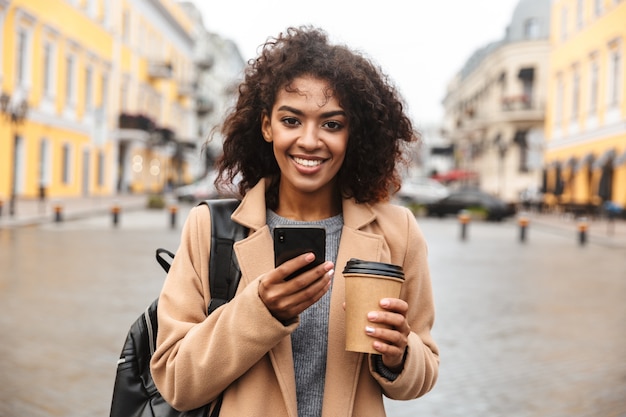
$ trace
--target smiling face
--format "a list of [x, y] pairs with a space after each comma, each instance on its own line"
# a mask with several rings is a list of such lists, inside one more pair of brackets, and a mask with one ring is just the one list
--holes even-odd
[[332, 203], [337, 195], [336, 184], [336, 176], [344, 161], [348, 142], [348, 117], [326, 81], [316, 78], [304, 76], [294, 79], [286, 88], [282, 88], [278, 93], [270, 115], [264, 113], [262, 121], [262, 132], [266, 141], [273, 144], [274, 155], [281, 171], [281, 177], [279, 189], [279, 207], [283, 201], [308, 204], [326, 201]]

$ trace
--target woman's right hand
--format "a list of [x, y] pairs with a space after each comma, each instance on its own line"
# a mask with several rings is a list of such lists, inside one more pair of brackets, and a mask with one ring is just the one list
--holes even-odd
[[330, 288], [335, 265], [331, 262], [326, 262], [285, 282], [286, 277], [313, 261], [316, 257], [311, 253], [307, 253], [287, 261], [261, 277], [258, 290], [261, 299], [273, 316], [282, 322], [287, 323], [296, 318], [299, 314], [319, 300]]

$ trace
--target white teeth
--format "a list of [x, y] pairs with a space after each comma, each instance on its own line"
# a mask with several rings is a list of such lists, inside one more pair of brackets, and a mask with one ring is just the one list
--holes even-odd
[[293, 159], [297, 164], [302, 165], [308, 167], [313, 167], [318, 166], [322, 164], [322, 160], [313, 160], [305, 159], [294, 157]]

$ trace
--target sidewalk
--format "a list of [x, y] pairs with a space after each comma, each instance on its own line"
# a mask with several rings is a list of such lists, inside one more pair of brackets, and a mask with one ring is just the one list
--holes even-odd
[[148, 196], [144, 194], [120, 194], [115, 196], [75, 197], [52, 199], [42, 202], [37, 199], [18, 199], [15, 203], [14, 215], [10, 217], [8, 201], [3, 201], [0, 217], [0, 229], [37, 225], [57, 221], [57, 210], [60, 210], [61, 221], [66, 221], [89, 217], [109, 214], [116, 205], [121, 211], [140, 210], [146, 208], [148, 200]]
[[[571, 237], [572, 240], [579, 241], [581, 226], [586, 226], [586, 238], [588, 243], [592, 243], [614, 248], [622, 248], [626, 249], [626, 221], [622, 219], [616, 219], [611, 221], [606, 218], [591, 218], [581, 219], [573, 217], [571, 214], [551, 214], [531, 212], [526, 214], [529, 221], [528, 228], [529, 233], [533, 233], [533, 229], [536, 229], [561, 235], [565, 237]], [[518, 213], [518, 217], [513, 221], [518, 222], [520, 217]]]
[[[120, 194], [113, 196], [107, 196], [55, 199], [50, 199], [43, 203], [36, 199], [20, 199], [16, 201], [14, 217], [9, 215], [8, 201], [3, 202], [0, 218], [0, 229], [37, 225], [56, 221], [55, 207], [60, 207], [63, 221], [106, 215], [112, 213], [113, 206], [119, 206], [122, 212], [126, 211], [141, 210], [147, 207], [148, 198], [147, 194]], [[530, 241], [534, 229], [557, 234], [578, 242], [580, 221], [570, 215], [529, 212], [525, 214], [529, 220], [528, 229]], [[587, 243], [598, 244], [614, 248], [626, 248], [626, 221], [622, 219], [617, 219], [611, 222], [604, 218], [601, 219], [586, 219], [587, 228], [586, 233]], [[166, 195], [166, 203], [171, 203], [172, 197]], [[517, 224], [519, 217], [519, 213], [517, 218], [508, 220]]]

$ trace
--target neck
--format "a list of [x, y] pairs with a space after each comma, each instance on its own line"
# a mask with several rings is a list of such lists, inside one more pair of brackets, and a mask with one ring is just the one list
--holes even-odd
[[276, 213], [282, 217], [294, 220], [303, 221], [314, 221], [326, 219], [340, 214], [342, 209], [342, 202], [339, 193], [334, 192], [327, 195], [302, 195], [297, 197], [287, 193], [279, 192], [278, 205]]

